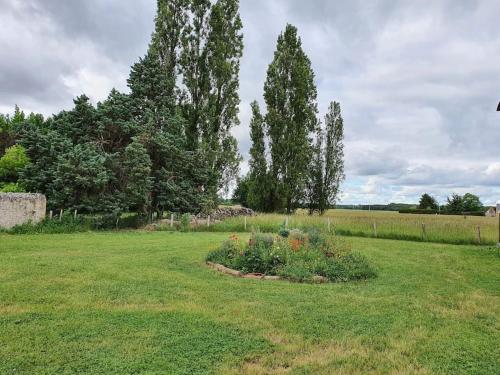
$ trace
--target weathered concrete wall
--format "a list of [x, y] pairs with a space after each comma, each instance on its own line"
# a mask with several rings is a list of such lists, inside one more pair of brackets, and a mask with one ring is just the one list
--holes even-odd
[[46, 197], [41, 194], [8, 193], [7, 193], [0, 193], [0, 228], [9, 229], [17, 225], [23, 224], [30, 221], [34, 223], [41, 221], [45, 218], [46, 210]]

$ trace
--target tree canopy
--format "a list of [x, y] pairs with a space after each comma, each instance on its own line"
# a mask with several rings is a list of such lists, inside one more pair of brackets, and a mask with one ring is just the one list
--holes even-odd
[[1, 181], [20, 184], [30, 191], [47, 194], [49, 208], [76, 209], [85, 212], [106, 212], [118, 215], [131, 209], [149, 216], [154, 212], [197, 212], [210, 209], [217, 204], [218, 193], [229, 186], [238, 174], [240, 158], [231, 130], [238, 122], [240, 60], [243, 52], [243, 39], [238, 0], [158, 0], [154, 31], [147, 53], [132, 66], [128, 81], [130, 95], [112, 90], [106, 100], [94, 106], [86, 95], [75, 98], [73, 109], [59, 113], [46, 120], [38, 115], [26, 116], [17, 106], [13, 116], [0, 116], [0, 156], [7, 152], [0, 165]]
[[419, 201], [418, 209], [420, 209], [437, 210], [439, 207], [437, 202], [435, 198], [426, 193], [424, 193], [421, 197]]
[[343, 122], [339, 103], [333, 102], [325, 119], [324, 129], [317, 117], [317, 92], [311, 62], [303, 50], [297, 28], [287, 24], [285, 31], [279, 36], [274, 57], [268, 68], [264, 89], [264, 99], [266, 106], [266, 114], [261, 114], [257, 101], [252, 103], [252, 119], [250, 125], [250, 133], [252, 144], [250, 151], [250, 168], [248, 186], [248, 202], [251, 208], [261, 211], [278, 211], [285, 210], [288, 214], [299, 207], [308, 206], [311, 211], [317, 210], [322, 213], [337, 200], [340, 184], [344, 178], [343, 155], [343, 141], [344, 133]]

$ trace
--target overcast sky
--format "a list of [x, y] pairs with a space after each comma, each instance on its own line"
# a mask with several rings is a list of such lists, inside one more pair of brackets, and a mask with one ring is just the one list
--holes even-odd
[[[249, 103], [255, 99], [263, 103], [262, 92], [267, 66], [271, 60], [278, 35], [288, 22], [297, 26], [306, 52], [312, 61], [318, 88], [320, 113], [323, 118], [329, 102], [335, 100], [341, 103], [345, 121], [346, 141], [346, 181], [343, 187], [343, 203], [415, 202], [424, 191], [433, 194], [442, 202], [452, 193], [474, 192], [490, 205], [500, 198], [500, 112], [495, 112], [500, 96], [500, 0], [403, 1], [305, 0], [240, 0], [245, 38], [245, 52], [242, 62], [240, 95], [242, 100], [240, 110], [241, 126], [233, 131], [239, 141], [241, 154], [247, 159], [249, 146]], [[152, 30], [156, 0], [0, 0], [0, 113], [10, 113], [16, 103], [23, 109], [48, 115], [72, 107], [72, 97], [85, 93], [96, 102], [104, 99], [113, 87], [124, 91], [130, 65], [146, 52]]]

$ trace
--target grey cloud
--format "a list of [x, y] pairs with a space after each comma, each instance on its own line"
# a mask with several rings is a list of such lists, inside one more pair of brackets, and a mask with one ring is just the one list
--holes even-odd
[[33, 9], [52, 20], [59, 30], [64, 33], [66, 38], [75, 38], [88, 39], [102, 48], [103, 52], [115, 59], [124, 59], [129, 60], [134, 59], [144, 54], [144, 47], [148, 42], [154, 26], [153, 24], [156, 2], [148, 0], [138, 0], [132, 1], [110, 0], [103, 1], [89, 0], [84, 1], [78, 0], [28, 0]]
[[[425, 189], [443, 198], [453, 189], [478, 191], [491, 201], [500, 198], [500, 170], [493, 167], [499, 162], [500, 116], [494, 109], [500, 99], [498, 65], [500, 58], [499, 2], [495, 0], [473, 1], [439, 0], [425, 3], [387, 0], [364, 1], [298, 0], [240, 0], [245, 38], [245, 52], [242, 62], [240, 92], [242, 103], [240, 110], [241, 126], [232, 132], [238, 138], [242, 155], [247, 158], [250, 145], [248, 124], [250, 120], [249, 103], [256, 98], [262, 105], [262, 91], [267, 67], [272, 58], [277, 37], [287, 22], [297, 25], [306, 52], [310, 57], [316, 73], [320, 116], [324, 115], [330, 100], [340, 100], [345, 118], [347, 179], [344, 189], [348, 201], [405, 199], [413, 200]], [[84, 92], [101, 101], [113, 85], [124, 90], [129, 66], [146, 51], [153, 25], [156, 0], [0, 0], [0, 21], [3, 27], [0, 37], [0, 108], [11, 108], [16, 104], [49, 114], [71, 105], [72, 96]]]

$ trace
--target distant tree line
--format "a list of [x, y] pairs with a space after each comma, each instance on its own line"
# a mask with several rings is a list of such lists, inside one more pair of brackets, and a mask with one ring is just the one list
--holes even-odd
[[445, 205], [440, 206], [435, 198], [425, 192], [421, 197], [416, 210], [425, 210], [433, 212], [439, 212], [455, 214], [472, 213], [484, 213], [485, 207], [478, 196], [470, 193], [467, 193], [462, 196], [455, 193], [448, 197]]
[[250, 125], [252, 146], [250, 150], [249, 173], [239, 180], [233, 198], [242, 204], [262, 212], [283, 211], [290, 213], [299, 207], [307, 207], [311, 213], [315, 211], [322, 213], [337, 202], [340, 185], [344, 178], [343, 148], [344, 126], [339, 103], [332, 101], [323, 125], [317, 117], [317, 92], [310, 60], [302, 49], [302, 44], [296, 28], [288, 24], [285, 30], [279, 37], [273, 60], [269, 66], [264, 87], [264, 101], [266, 105], [266, 114], [262, 113], [256, 101], [251, 104], [252, 118]]
[[395, 203], [391, 203], [387, 204], [372, 204], [374, 205], [362, 204], [355, 205], [339, 204], [335, 207], [339, 209], [360, 210], [364, 210], [371, 211], [369, 210], [378, 211], [393, 211], [395, 212], [403, 210], [413, 210], [417, 208], [417, 204]]
[[4, 191], [27, 191], [47, 194], [49, 208], [77, 209], [81, 212], [101, 212], [117, 214], [132, 210], [150, 215], [154, 212], [172, 211], [179, 212], [197, 212], [215, 207], [219, 195], [239, 173], [240, 156], [231, 130], [238, 122], [240, 60], [243, 49], [243, 39], [238, 0], [159, 0], [154, 32], [147, 54], [132, 66], [128, 82], [130, 93], [126, 94], [113, 89], [106, 100], [94, 106], [85, 94], [74, 100], [74, 108], [45, 119], [40, 115], [26, 115], [17, 108], [13, 116], [0, 115], [0, 188]]

